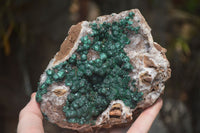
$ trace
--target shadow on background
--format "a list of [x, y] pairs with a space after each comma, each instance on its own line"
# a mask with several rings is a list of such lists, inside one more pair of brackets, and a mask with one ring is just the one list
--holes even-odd
[[[16, 128], [18, 120], [18, 114], [28, 101], [31, 93], [37, 90], [37, 83], [42, 72], [43, 72], [49, 61], [59, 49], [60, 45], [66, 36], [70, 26], [82, 20], [92, 20], [100, 15], [109, 14], [113, 12], [119, 13], [121, 11], [134, 8], [138, 8], [144, 16], [152, 29], [153, 39], [168, 50], [167, 55], [171, 64], [172, 72], [172, 77], [167, 83], [164, 98], [164, 105], [162, 110], [153, 125], [150, 132], [169, 133], [200, 133], [200, 87], [199, 89], [200, 74], [200, 0], [167, 0], [163, 1], [159, 0], [101, 0], [61, 0], [57, 1], [53, 0], [1, 0], [0, 3], [0, 91], [0, 132], [5, 133], [11, 133], [16, 132]], [[46, 132], [50, 133], [59, 132], [64, 132], [63, 130], [46, 122], [44, 124]], [[121, 132], [124, 132], [128, 129], [126, 128]]]

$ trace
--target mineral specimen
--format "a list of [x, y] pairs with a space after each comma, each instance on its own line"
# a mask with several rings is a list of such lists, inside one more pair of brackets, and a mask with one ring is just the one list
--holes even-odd
[[164, 91], [164, 82], [170, 77], [171, 71], [168, 60], [166, 59], [165, 52], [167, 51], [158, 44], [154, 42], [150, 32], [151, 31], [145, 20], [137, 9], [131, 9], [133, 10], [126, 11], [116, 14], [102, 16], [91, 22], [84, 21], [72, 26], [67, 37], [61, 46], [60, 50], [50, 62], [45, 71], [41, 76], [41, 77], [36, 97], [37, 102], [39, 102], [43, 114], [50, 122], [54, 123], [63, 128], [67, 128], [82, 131], [90, 130], [91, 131], [99, 127], [113, 127], [111, 126], [127, 123], [133, 121], [134, 112], [139, 109], [143, 109], [153, 104]]

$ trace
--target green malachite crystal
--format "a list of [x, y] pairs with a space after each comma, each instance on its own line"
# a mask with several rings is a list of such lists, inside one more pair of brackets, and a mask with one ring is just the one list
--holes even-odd
[[54, 70], [48, 69], [46, 72], [46, 73], [48, 76], [52, 76], [54, 72], [52, 71]]
[[[47, 87], [51, 84], [55, 82], [64, 82], [66, 86], [70, 87], [70, 93], [67, 98], [66, 104], [63, 108], [63, 112], [64, 112], [69, 123], [90, 124], [94, 123], [99, 114], [101, 114], [109, 105], [111, 101], [116, 100], [122, 100], [124, 104], [134, 109], [138, 102], [142, 100], [143, 92], [134, 91], [130, 90], [130, 84], [133, 88], [137, 87], [135, 85], [136, 81], [130, 79], [129, 73], [134, 69], [130, 62], [129, 58], [124, 51], [124, 47], [130, 43], [129, 36], [135, 34], [139, 32], [140, 27], [132, 27], [134, 14], [135, 13], [131, 12], [123, 19], [109, 23], [105, 22], [101, 24], [98, 24], [94, 22], [90, 24], [91, 30], [92, 28], [92, 33], [82, 37], [81, 42], [75, 54], [74, 54], [66, 61], [58, 65], [53, 69], [49, 69], [46, 71], [47, 77], [46, 82], [39, 86], [36, 98], [38, 102], [41, 102], [43, 94], [47, 93]], [[99, 54], [99, 58], [94, 60], [87, 60], [87, 54], [91, 48]]]

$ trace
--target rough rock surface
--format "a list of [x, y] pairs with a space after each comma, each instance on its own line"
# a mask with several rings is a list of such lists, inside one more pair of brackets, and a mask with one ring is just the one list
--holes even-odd
[[[70, 93], [70, 87], [64, 85], [64, 83], [53, 83], [47, 88], [47, 92], [43, 94], [41, 100], [40, 104], [41, 110], [50, 122], [54, 123], [63, 128], [67, 128], [80, 131], [93, 131], [101, 127], [105, 128], [109, 128], [115, 125], [120, 125], [124, 124], [129, 123], [134, 120], [135, 115], [138, 111], [146, 108], [154, 103], [163, 93], [165, 87], [164, 82], [171, 76], [171, 72], [170, 65], [165, 55], [166, 49], [162, 48], [158, 43], [154, 42], [152, 37], [150, 28], [141, 14], [136, 8], [131, 10], [122, 12], [118, 14], [107, 15], [99, 17], [95, 20], [91, 22], [84, 21], [72, 26], [69, 31], [69, 34], [62, 44], [60, 50], [50, 62], [46, 70], [52, 68], [69, 59], [76, 51], [81, 42], [81, 37], [91, 33], [92, 29], [90, 28], [89, 24], [93, 22], [100, 24], [104, 22], [111, 23], [114, 21], [118, 21], [123, 18], [127, 16], [129, 12], [135, 13], [132, 26], [135, 27], [139, 26], [140, 28], [139, 33], [129, 36], [130, 43], [123, 48], [130, 60], [130, 64], [135, 68], [129, 73], [131, 80], [136, 79], [136, 87], [138, 91], [143, 93], [142, 100], [138, 102], [136, 107], [132, 109], [124, 104], [123, 100], [115, 100], [111, 101], [108, 107], [97, 117], [94, 125], [88, 124], [69, 123], [66, 118], [65, 114], [63, 111], [63, 107], [66, 103], [67, 97]], [[93, 60], [99, 58], [99, 54], [92, 50], [90, 50], [87, 56], [89, 60]], [[40, 85], [44, 83], [48, 77], [45, 71], [41, 76], [40, 81]], [[134, 91], [135, 88], [131, 87], [129, 88]]]

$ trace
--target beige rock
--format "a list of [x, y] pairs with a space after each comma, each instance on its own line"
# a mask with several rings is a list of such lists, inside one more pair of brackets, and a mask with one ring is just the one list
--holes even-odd
[[[130, 37], [131, 43], [125, 46], [124, 50], [130, 58], [131, 62], [135, 69], [129, 74], [132, 79], [136, 79], [136, 85], [139, 91], [144, 93], [142, 101], [138, 103], [137, 107], [135, 109], [131, 109], [124, 104], [121, 100], [112, 101], [106, 110], [100, 115], [98, 117], [94, 126], [87, 124], [83, 125], [75, 124], [68, 123], [62, 109], [66, 102], [67, 96], [70, 92], [70, 88], [67, 87], [62, 84], [55, 83], [47, 88], [48, 92], [42, 96], [41, 111], [46, 114], [50, 122], [54, 123], [63, 128], [67, 128], [76, 130], [84, 132], [94, 131], [99, 128], [109, 128], [115, 125], [120, 125], [129, 123], [133, 121], [136, 115], [140, 111], [152, 105], [163, 93], [165, 87], [164, 82], [171, 76], [171, 72], [170, 65], [165, 55], [166, 49], [162, 48], [160, 45], [153, 41], [150, 28], [141, 14], [138, 9], [133, 9], [128, 11], [124, 11], [118, 14], [107, 15], [96, 18], [100, 21], [95, 20], [91, 22], [99, 23], [117, 21], [127, 16], [130, 11], [134, 12], [135, 14], [133, 26], [140, 26], [139, 34], [136, 34]], [[69, 58], [77, 49], [80, 42], [81, 37], [88, 34], [92, 32], [92, 30], [89, 26], [90, 22], [84, 21], [74, 25], [70, 28], [68, 37], [64, 41], [61, 46], [60, 50], [50, 62], [47, 69], [51, 68], [63, 62]], [[100, 57], [95, 51], [90, 50], [88, 55], [91, 60]], [[45, 72], [41, 75], [40, 84], [41, 84], [45, 81], [47, 76]]]

